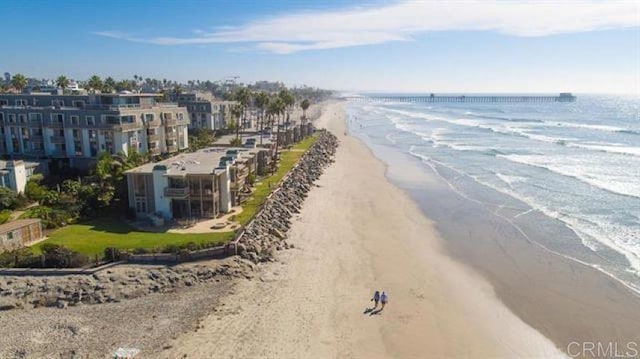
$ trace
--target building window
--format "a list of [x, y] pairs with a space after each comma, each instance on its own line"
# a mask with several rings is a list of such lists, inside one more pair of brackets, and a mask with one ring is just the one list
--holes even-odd
[[32, 122], [41, 122], [42, 120], [42, 114], [40, 113], [30, 113], [29, 116], [29, 121]]
[[15, 100], [15, 105], [18, 106], [27, 106], [27, 101], [23, 99], [17, 99], [19, 100]]
[[135, 116], [131, 115], [125, 115], [120, 117], [121, 119], [121, 123], [135, 123]]
[[74, 151], [76, 156], [82, 156], [83, 154], [82, 147], [80, 143], [76, 142], [74, 145]]
[[84, 108], [86, 103], [84, 102], [86, 101], [74, 101], [72, 102], [73, 106], [73, 107], [82, 108]]
[[18, 117], [19, 123], [21, 123], [26, 124], [27, 122], [27, 115], [25, 114], [19, 114]]
[[10, 103], [9, 102], [8, 100], [0, 100], [0, 106], [6, 106]]
[[70, 118], [71, 125], [75, 126], [79, 126], [79, 116], [71, 115]]
[[95, 124], [95, 120], [94, 116], [86, 116], [86, 122], [88, 126], [94, 126]]
[[145, 213], [147, 212], [146, 207], [146, 199], [144, 198], [136, 198], [136, 212], [139, 213]]
[[11, 123], [15, 123], [16, 121], [16, 119], [15, 114], [8, 114], [8, 122]]
[[52, 120], [53, 124], [58, 124], [62, 125], [64, 121], [64, 115], [62, 114], [52, 114]]
[[149, 123], [147, 122], [152, 122], [154, 119], [154, 115], [152, 114], [145, 114], [144, 117], [146, 122]]

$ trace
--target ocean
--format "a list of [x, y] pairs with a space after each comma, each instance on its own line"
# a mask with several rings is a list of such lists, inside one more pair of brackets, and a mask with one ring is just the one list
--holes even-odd
[[640, 98], [616, 96], [578, 95], [575, 103], [396, 103], [350, 102], [347, 107], [349, 132], [363, 140], [384, 160], [383, 151], [414, 158], [423, 171], [431, 171], [448, 184], [458, 196], [490, 209], [491, 213], [509, 222], [524, 236], [549, 252], [598, 269], [640, 293]]

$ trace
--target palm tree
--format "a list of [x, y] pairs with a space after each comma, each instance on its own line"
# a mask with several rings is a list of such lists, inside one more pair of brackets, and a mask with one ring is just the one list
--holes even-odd
[[70, 81], [66, 76], [62, 75], [56, 79], [56, 85], [60, 88], [64, 89], [69, 86]]
[[[243, 87], [236, 90], [233, 94], [232, 98], [239, 103], [241, 109], [241, 113], [240, 118], [241, 116], [243, 121], [245, 117], [245, 111], [251, 100], [251, 92], [247, 88]], [[239, 125], [236, 129], [236, 139], [240, 138], [239, 129], [240, 131]]]
[[231, 113], [232, 115], [235, 119], [236, 124], [235, 128], [236, 132], [236, 142], [241, 141], [239, 137], [240, 118], [241, 118], [243, 113], [243, 109], [241, 105], [237, 104], [231, 108]]
[[308, 99], [304, 99], [301, 103], [300, 106], [303, 111], [303, 118], [306, 124], [306, 112], [307, 110], [310, 106], [310, 102]]
[[103, 88], [103, 84], [101, 79], [99, 76], [95, 75], [93, 75], [88, 81], [88, 85], [93, 91], [100, 90]]
[[278, 97], [282, 100], [284, 107], [284, 108], [287, 112], [287, 116], [285, 124], [285, 128], [288, 128], [289, 118], [289, 114], [288, 112], [295, 103], [295, 99], [291, 92], [286, 89], [284, 89], [279, 92]]
[[20, 74], [16, 74], [12, 77], [11, 81], [11, 85], [17, 90], [21, 92], [27, 85], [28, 83], [27, 79], [24, 75]]
[[115, 87], [116, 87], [116, 83], [114, 79], [111, 77], [107, 77], [104, 82], [103, 85], [102, 92], [108, 93], [112, 92]]
[[255, 97], [255, 103], [256, 107], [260, 110], [259, 121], [260, 119], [260, 145], [262, 145], [262, 141], [263, 136], [262, 132], [264, 127], [264, 124], [265, 110], [270, 101], [269, 97], [267, 93], [263, 91], [260, 91]]
[[277, 115], [278, 120], [276, 126], [277, 126], [276, 135], [276, 146], [274, 154], [274, 163], [277, 158], [278, 149], [280, 141], [279, 142], [280, 134], [280, 120], [281, 116], [285, 111], [285, 107], [286, 107], [284, 102], [280, 96], [278, 96], [273, 100], [269, 102], [268, 111], [273, 115]]

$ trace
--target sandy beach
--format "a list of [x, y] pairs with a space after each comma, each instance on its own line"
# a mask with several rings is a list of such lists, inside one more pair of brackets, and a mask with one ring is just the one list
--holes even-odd
[[[333, 103], [324, 110], [316, 125], [333, 131], [341, 141], [334, 164], [327, 169], [308, 198], [289, 235], [295, 249], [283, 252], [277, 262], [266, 265], [258, 280], [239, 282], [232, 294], [221, 299], [225, 309], [202, 319], [200, 330], [182, 335], [170, 343], [170, 349], [161, 352], [162, 357], [279, 358], [419, 358], [430, 357], [495, 358], [518, 357], [539, 358], [562, 357], [561, 352], [546, 338], [523, 322], [498, 300], [491, 286], [473, 271], [449, 258], [433, 225], [405, 193], [388, 182], [385, 176], [385, 167], [362, 142], [345, 134], [343, 103]], [[385, 290], [389, 295], [389, 305], [377, 315], [364, 314], [374, 290]]]

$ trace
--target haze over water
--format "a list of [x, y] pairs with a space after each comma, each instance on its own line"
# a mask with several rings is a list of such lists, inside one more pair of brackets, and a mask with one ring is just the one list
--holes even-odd
[[[559, 221], [576, 234], [568, 236], [554, 231], [538, 243], [550, 251], [592, 266], [622, 281], [636, 290], [640, 290], [640, 99], [627, 97], [579, 95], [575, 103], [351, 103], [349, 107], [351, 130], [384, 147], [419, 158], [425, 166], [431, 167], [462, 196], [497, 208], [494, 213], [514, 223], [536, 222], [540, 214]], [[479, 186], [492, 191], [493, 195], [482, 195]], [[469, 178], [474, 185], [463, 184]]]

